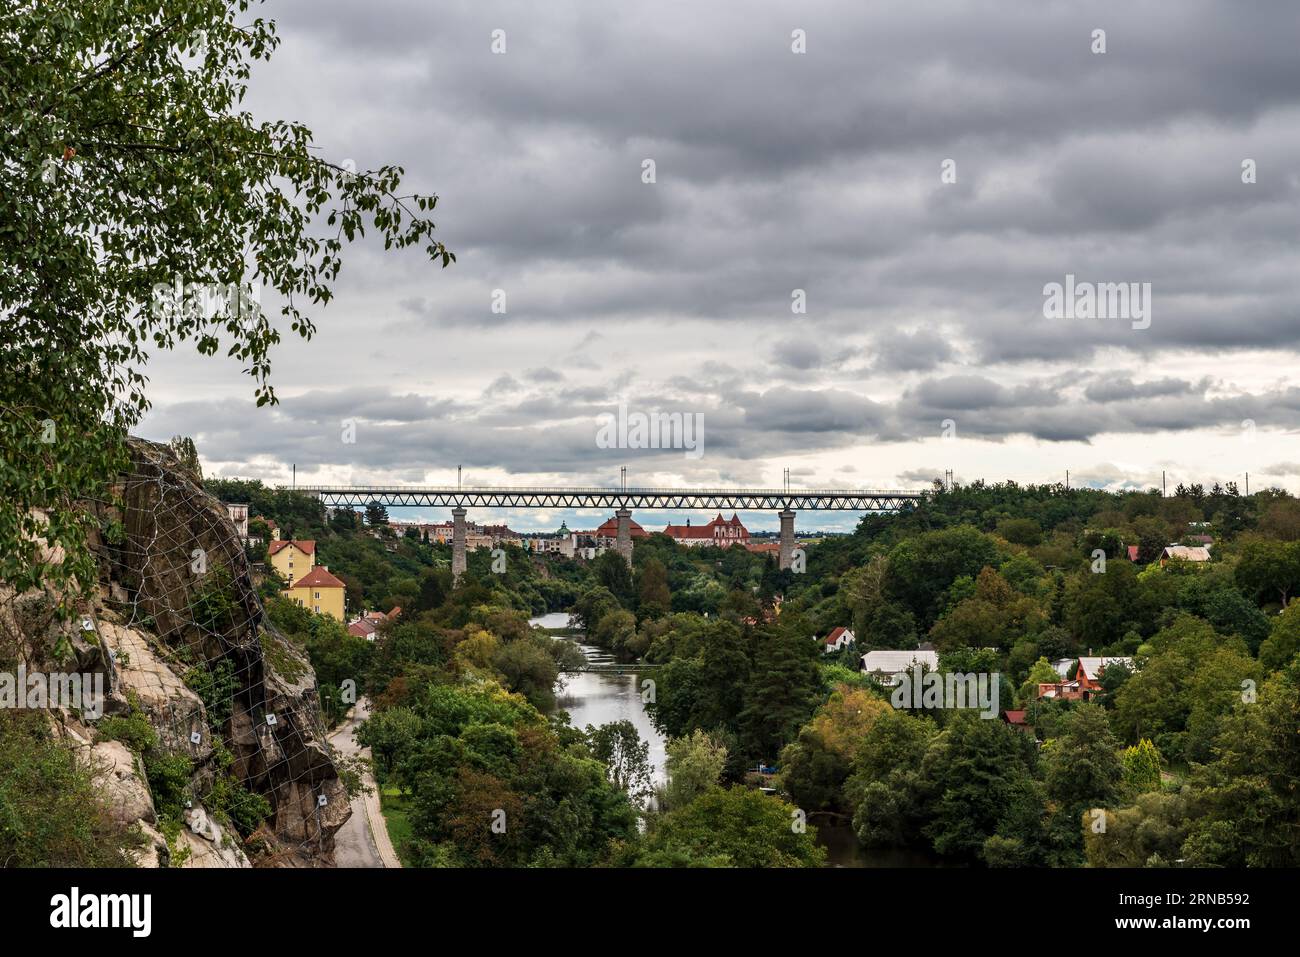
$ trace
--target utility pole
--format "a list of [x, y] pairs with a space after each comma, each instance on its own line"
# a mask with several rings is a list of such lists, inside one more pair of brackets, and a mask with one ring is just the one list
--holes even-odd
[[1166, 471], [1162, 470], [1162, 497], [1167, 497]]
[[296, 463], [292, 465], [292, 486], [296, 491]]
[[461, 489], [462, 481], [462, 466], [458, 465], [457, 475], [458, 475], [457, 483], [457, 487], [458, 493]]
[[621, 469], [621, 490], [626, 493], [626, 475], [627, 469], [624, 465]]
[[1066, 490], [1068, 491], [1070, 487], [1069, 482], [1069, 471], [1067, 468], [1066, 472], [1065, 485]]
[[1250, 494], [1249, 489], [1249, 474], [1247, 471], [1245, 474], [1245, 493], [1248, 498]]

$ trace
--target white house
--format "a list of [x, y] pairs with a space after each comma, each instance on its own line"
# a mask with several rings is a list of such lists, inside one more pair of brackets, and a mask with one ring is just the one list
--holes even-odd
[[897, 684], [899, 675], [909, 671], [918, 664], [932, 671], [938, 671], [938, 652], [931, 650], [874, 650], [861, 655], [861, 671], [872, 676], [882, 685], [889, 687]]
[[823, 640], [823, 654], [831, 654], [839, 651], [855, 642], [855, 637], [852, 631], [843, 626], [834, 628]]

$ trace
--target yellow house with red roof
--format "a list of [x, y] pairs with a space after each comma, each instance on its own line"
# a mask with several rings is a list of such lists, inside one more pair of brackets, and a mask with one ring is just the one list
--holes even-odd
[[280, 576], [291, 586], [315, 567], [316, 544], [314, 540], [277, 539], [268, 543], [267, 552], [268, 560]]
[[345, 622], [345, 584], [330, 573], [325, 566], [315, 566], [300, 578], [289, 588], [281, 593], [316, 614], [327, 614], [341, 622]]

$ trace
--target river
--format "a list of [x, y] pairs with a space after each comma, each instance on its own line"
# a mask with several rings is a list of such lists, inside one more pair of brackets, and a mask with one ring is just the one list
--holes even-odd
[[[584, 673], [565, 675], [557, 692], [557, 707], [567, 711], [573, 727], [583, 729], [626, 719], [632, 723], [644, 741], [648, 742], [653, 782], [657, 786], [665, 782], [665, 739], [650, 719], [641, 696], [639, 676]], [[827, 867], [867, 868], [876, 867], [934, 867], [937, 862], [926, 853], [908, 850], [867, 849], [860, 846], [849, 824], [814, 819], [810, 822], [817, 830], [818, 843], [827, 849]], [[574, 641], [592, 663], [611, 663], [617, 660], [611, 653], [596, 646], [579, 641], [575, 634], [567, 636], [557, 636], [557, 640]], [[550, 629], [569, 628], [569, 616], [565, 613], [552, 613], [530, 619], [530, 624]]]
[[[562, 675], [561, 685], [557, 689], [557, 707], [568, 712], [571, 726], [581, 729], [626, 720], [632, 723], [643, 741], [648, 742], [653, 784], [657, 786], [666, 781], [664, 770], [666, 761], [665, 738], [655, 727], [646, 710], [640, 687], [640, 677], [634, 674], [618, 675], [583, 673]], [[592, 663], [613, 663], [617, 659], [606, 650], [577, 640], [575, 636], [557, 636], [557, 640], [574, 641]], [[530, 619], [530, 624], [550, 629], [568, 628], [569, 616], [565, 613], [553, 613]]]

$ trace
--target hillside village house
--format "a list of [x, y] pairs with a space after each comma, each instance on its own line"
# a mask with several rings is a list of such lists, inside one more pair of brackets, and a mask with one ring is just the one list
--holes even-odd
[[315, 565], [316, 544], [314, 540], [277, 539], [268, 544], [267, 555], [269, 561], [279, 575], [291, 586], [300, 578], [310, 572]]
[[897, 684], [900, 675], [910, 671], [918, 664], [931, 671], [938, 671], [938, 653], [933, 650], [876, 650], [868, 652], [861, 656], [861, 671], [873, 677], [884, 687], [892, 687]]
[[376, 639], [379, 626], [383, 623], [397, 618], [401, 612], [400, 606], [396, 606], [387, 614], [376, 610], [365, 612], [348, 624], [347, 629], [348, 633], [356, 637], [362, 637], [372, 641]]
[[680, 545], [687, 547], [706, 546], [729, 547], [733, 545], [748, 546], [750, 541], [749, 532], [734, 512], [731, 519], [723, 519], [720, 513], [714, 519], [702, 526], [692, 526], [688, 520], [686, 525], [667, 525], [663, 532]]
[[855, 637], [852, 631], [842, 626], [834, 629], [822, 640], [824, 654], [831, 654], [839, 651], [855, 642]]
[[1067, 677], [1075, 659], [1066, 659], [1056, 662], [1054, 666], [1062, 680], [1054, 683], [1042, 683], [1038, 685], [1037, 698], [1088, 701], [1101, 689], [1100, 679], [1107, 666], [1117, 663], [1130, 669], [1135, 667], [1133, 658], [1121, 656], [1085, 656], [1077, 659], [1078, 665], [1074, 680]]
[[243, 541], [249, 537], [249, 506], [245, 504], [229, 504], [225, 506], [231, 520], [235, 527], [236, 533]]
[[[250, 506], [246, 504], [227, 503], [225, 507], [239, 539], [246, 547], [258, 544], [262, 541], [261, 537], [252, 533], [250, 526]], [[272, 537], [278, 537], [278, 534], [273, 531], [275, 527], [274, 523], [268, 519], [258, 516], [259, 521], [266, 523], [268, 529], [272, 530]]]
[[325, 566], [315, 566], [281, 594], [317, 614], [325, 614], [333, 617], [341, 623], [345, 621], [345, 584], [330, 573]]
[[1164, 549], [1159, 563], [1163, 567], [1171, 560], [1175, 560], [1198, 563], [1210, 561], [1210, 547], [1206, 545], [1200, 546], [1170, 545]]

